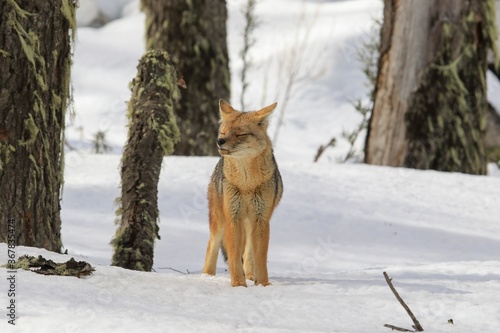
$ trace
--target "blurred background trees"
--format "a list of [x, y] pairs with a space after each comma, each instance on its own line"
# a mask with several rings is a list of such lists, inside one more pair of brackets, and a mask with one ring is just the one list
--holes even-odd
[[181, 97], [175, 108], [175, 112], [181, 135], [180, 142], [175, 146], [174, 155], [218, 155], [216, 144], [218, 125], [218, 116], [217, 105], [219, 99], [229, 100], [230, 90], [230, 83], [229, 62], [226, 37], [226, 28], [227, 12], [225, 0], [142, 0], [142, 7], [146, 15], [147, 49], [163, 49], [169, 53], [176, 69], [178, 78], [185, 87], [181, 91]]

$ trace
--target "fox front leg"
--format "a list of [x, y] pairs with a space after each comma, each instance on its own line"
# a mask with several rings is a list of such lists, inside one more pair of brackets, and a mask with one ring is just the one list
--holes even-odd
[[231, 283], [233, 287], [240, 286], [247, 286], [244, 274], [242, 259], [241, 243], [243, 240], [241, 227], [240, 223], [236, 222], [230, 222], [231, 225], [227, 225], [225, 229], [224, 240], [224, 246], [227, 253], [228, 259], [228, 263], [229, 271], [231, 278]]
[[243, 257], [244, 269], [246, 279], [250, 280], [254, 280], [254, 253], [253, 242], [252, 231], [250, 230], [246, 230], [246, 240]]
[[269, 219], [265, 220], [257, 221], [253, 234], [252, 233], [254, 252], [254, 281], [256, 285], [260, 284], [264, 286], [271, 285], [268, 278], [267, 261], [267, 257], [269, 242], [270, 228], [269, 223]]

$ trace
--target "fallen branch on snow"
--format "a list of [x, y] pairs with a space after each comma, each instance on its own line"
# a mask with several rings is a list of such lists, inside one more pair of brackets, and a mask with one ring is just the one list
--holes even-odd
[[384, 327], [391, 328], [393, 330], [404, 332], [415, 332], [414, 330], [410, 330], [403, 328], [398, 327], [393, 325], [387, 324], [385, 324]]
[[392, 283], [392, 279], [389, 278], [386, 272], [383, 272], [386, 281], [396, 298], [406, 311], [412, 320], [414, 324], [413, 327], [415, 330], [413, 331], [387, 324], [383, 326], [393, 329], [391, 330], [396, 330], [404, 332], [420, 332], [424, 331], [424, 330], [410, 309], [407, 305], [399, 295]]

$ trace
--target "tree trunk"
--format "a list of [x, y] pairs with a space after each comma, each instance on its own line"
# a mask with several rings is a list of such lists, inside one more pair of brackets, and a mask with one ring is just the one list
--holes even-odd
[[438, 1], [424, 0], [385, 0], [384, 19], [382, 30], [381, 51], [374, 106], [369, 126], [365, 151], [365, 162], [372, 164], [482, 174], [486, 174], [486, 161], [484, 143], [487, 104], [485, 75], [487, 64], [487, 50], [493, 47], [496, 37], [494, 0], [442, 0]]
[[8, 220], [13, 220], [17, 244], [45, 248], [58, 253], [61, 249], [61, 236], [60, 201], [63, 178], [63, 140], [65, 121], [65, 114], [69, 97], [71, 54], [69, 28], [75, 33], [75, 4], [73, 0], [36, 1], [30, 0], [9, 0], [0, 2], [0, 242], [6, 242]]
[[226, 37], [226, 28], [227, 12], [225, 0], [142, 0], [142, 6], [147, 18], [146, 28], [147, 32], [147, 49], [163, 49], [168, 51], [176, 68], [179, 79], [184, 79], [187, 88], [181, 90], [181, 100], [176, 104], [175, 111], [181, 135], [181, 141], [175, 146], [174, 155], [218, 155], [216, 144], [218, 125], [218, 104], [219, 98], [229, 100], [230, 90], [230, 78]]
[[121, 170], [122, 186], [121, 207], [118, 212], [121, 216], [121, 223], [112, 242], [115, 248], [112, 264], [125, 268], [144, 271], [150, 271], [153, 265], [154, 245], [155, 238], [159, 238], [157, 221], [158, 219], [157, 188], [163, 156], [171, 154], [179, 137], [179, 131], [176, 124], [173, 108], [180, 95], [177, 85], [175, 70], [166, 51], [150, 50], [140, 59], [137, 76], [131, 83], [132, 96], [128, 106], [129, 130], [127, 145], [124, 150]]

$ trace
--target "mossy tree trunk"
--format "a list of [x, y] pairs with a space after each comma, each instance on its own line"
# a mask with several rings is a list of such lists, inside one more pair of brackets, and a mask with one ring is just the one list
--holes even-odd
[[17, 244], [44, 248], [59, 252], [62, 246], [61, 239], [60, 199], [63, 180], [63, 152], [65, 117], [70, 91], [71, 44], [70, 28], [75, 33], [75, 4], [73, 0], [35, 1], [31, 0], [1, 0], [0, 5], [0, 242], [6, 242], [8, 220], [13, 219]]
[[173, 109], [175, 103], [179, 97], [176, 74], [167, 52], [160, 50], [150, 50], [140, 59], [137, 76], [131, 83], [132, 96], [128, 104], [129, 131], [127, 143], [123, 154], [121, 170], [122, 186], [119, 213], [121, 220], [113, 241], [114, 253], [112, 260], [113, 265], [135, 270], [148, 271], [152, 270], [155, 238], [159, 238], [157, 221], [159, 216], [157, 201], [157, 188], [163, 157], [172, 153], [175, 144], [179, 138], [179, 131], [177, 127]]
[[365, 150], [365, 162], [372, 164], [482, 174], [486, 174], [486, 158], [484, 144], [487, 105], [485, 72], [487, 67], [487, 50], [495, 47], [496, 34], [494, 0], [443, 0], [437, 1], [423, 0], [385, 0], [384, 17], [381, 40], [381, 51], [374, 106], [369, 126]]
[[179, 79], [184, 79], [187, 88], [181, 90], [181, 100], [176, 104], [175, 111], [181, 135], [181, 141], [175, 146], [174, 155], [218, 155], [216, 144], [218, 125], [218, 103], [219, 99], [229, 100], [230, 90], [230, 79], [226, 35], [226, 28], [227, 12], [225, 0], [142, 0], [142, 7], [147, 17], [146, 29], [147, 33], [147, 49], [163, 49], [168, 51], [176, 68]]

